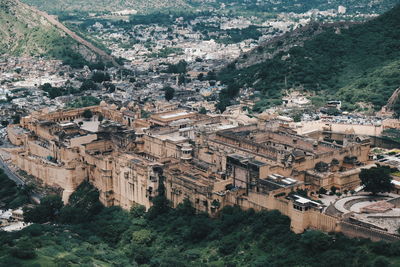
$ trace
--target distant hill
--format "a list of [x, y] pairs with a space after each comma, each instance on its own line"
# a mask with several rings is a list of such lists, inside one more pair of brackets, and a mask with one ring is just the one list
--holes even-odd
[[42, 10], [52, 13], [57, 13], [61, 11], [76, 11], [99, 12], [110, 11], [133, 10], [144, 12], [148, 12], [156, 10], [175, 9], [184, 9], [190, 7], [186, 0], [90, 0], [92, 1], [84, 0], [24, 0], [24, 2], [35, 6]]
[[85, 0], [22, 0], [27, 3], [36, 6], [40, 9], [52, 13], [56, 13], [68, 11], [83, 12], [98, 12], [128, 10], [135, 10], [141, 13], [145, 13], [176, 10], [182, 11], [185, 10], [193, 10], [213, 8], [236, 11], [241, 14], [246, 13], [257, 13], [261, 12], [270, 13], [293, 12], [298, 13], [306, 12], [312, 9], [318, 9], [322, 10], [333, 9], [337, 9], [339, 5], [343, 5], [347, 7], [347, 12], [354, 14], [358, 12], [371, 12], [380, 13], [394, 6], [399, 0], [382, 0], [378, 1], [366, 0], [333, 0], [329, 1], [323, 0], [283, 0], [279, 1], [265, 0], [262, 1], [258, 0], [93, 0], [89, 1]]
[[91, 61], [97, 61], [97, 53], [92, 51], [69, 36], [65, 31], [61, 30], [61, 26], [54, 26], [54, 19], [50, 17], [46, 18], [47, 14], [33, 10], [30, 7], [15, 0], [0, 0], [0, 55], [8, 54], [18, 56], [39, 56], [53, 58], [62, 60], [67, 64], [77, 67], [81, 67]]
[[[314, 92], [324, 99], [340, 99], [345, 101], [345, 108], [352, 110], [356, 108], [356, 103], [361, 102], [372, 104], [377, 109], [384, 105], [395, 89], [400, 86], [400, 4], [377, 18], [362, 24], [352, 25], [347, 28], [343, 25], [332, 25], [321, 31], [321, 25], [314, 24], [266, 44], [243, 56], [237, 61], [225, 68], [219, 75], [219, 79], [230, 87], [221, 94], [222, 106], [229, 104], [229, 99], [238, 92], [238, 87], [252, 87], [260, 91], [261, 100], [256, 106], [256, 110], [260, 111], [274, 104], [279, 103], [285, 89], [296, 89]], [[310, 27], [315, 29], [313, 32]]]

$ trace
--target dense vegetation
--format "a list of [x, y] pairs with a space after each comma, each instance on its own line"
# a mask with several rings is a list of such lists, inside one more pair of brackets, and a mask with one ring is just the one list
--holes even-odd
[[[201, 266], [344, 266], [395, 266], [400, 264], [400, 243], [373, 243], [367, 240], [349, 239], [339, 234], [326, 234], [316, 231], [308, 231], [301, 235], [293, 234], [289, 228], [289, 219], [276, 211], [268, 212], [243, 211], [237, 207], [227, 207], [222, 210], [218, 218], [212, 219], [205, 214], [196, 214], [189, 201], [185, 201], [175, 209], [169, 208], [169, 203], [162, 195], [153, 199], [154, 205], [146, 214], [143, 207], [137, 206], [128, 213], [117, 207], [104, 208], [98, 201], [98, 192], [86, 181], [71, 195], [70, 202], [67, 206], [60, 205], [60, 198], [56, 196], [46, 197], [39, 206], [27, 210], [26, 220], [40, 223], [51, 222], [50, 224], [35, 224], [21, 231], [13, 233], [0, 232], [0, 265], [15, 266]], [[163, 186], [159, 186], [159, 192], [163, 192]]]
[[164, 94], [166, 100], [169, 101], [173, 99], [175, 93], [175, 89], [169, 86], [167, 86], [163, 88]]
[[[385, 104], [387, 100], [400, 83], [400, 5], [396, 7], [383, 15], [366, 23], [338, 31], [333, 28], [329, 29], [305, 42], [303, 46], [294, 46], [287, 52], [282, 52], [270, 59], [258, 64], [242, 69], [238, 69], [235, 63], [231, 64], [220, 73], [219, 79], [227, 85], [243, 86], [252, 87], [261, 92], [262, 101], [256, 105], [256, 111], [261, 111], [275, 102], [279, 103], [283, 90], [292, 88], [303, 89], [314, 92], [328, 98], [338, 98], [350, 104], [344, 107], [350, 110], [356, 109], [356, 102], [365, 102], [373, 104], [376, 110]], [[263, 53], [263, 48], [255, 49], [254, 53]], [[235, 94], [229, 94], [231, 99]]]
[[65, 95], [73, 94], [78, 93], [81, 91], [77, 89], [69, 86], [63, 87], [54, 87], [50, 84], [48, 83], [46, 83], [38, 87], [49, 94], [47, 95], [52, 99], [53, 99], [60, 96]]
[[256, 40], [260, 38], [263, 34], [259, 31], [259, 27], [252, 25], [248, 27], [241, 29], [234, 28], [232, 29], [225, 29], [227, 30], [222, 29], [218, 26], [212, 23], [205, 23], [201, 22], [194, 25], [193, 30], [201, 32], [204, 35], [204, 39], [208, 40], [213, 39], [218, 43], [229, 44], [238, 43], [245, 40], [250, 39]]
[[[110, 75], [106, 72], [100, 71], [94, 71], [89, 79], [83, 79], [81, 86], [78, 88], [72, 87], [71, 83], [67, 83], [67, 84], [61, 87], [53, 87], [50, 83], [45, 83], [38, 87], [42, 90], [48, 93], [48, 96], [52, 99], [60, 96], [78, 94], [91, 90], [99, 90], [98, 84], [103, 83], [106, 89], [110, 90], [115, 90], [115, 86], [110, 83], [105, 83], [110, 81], [111, 79]], [[89, 101], [92, 102], [94, 101]]]
[[365, 188], [363, 189], [367, 192], [371, 192], [374, 195], [381, 193], [391, 192], [394, 188], [392, 181], [391, 173], [399, 171], [396, 168], [392, 169], [388, 166], [376, 166], [378, 167], [373, 167], [369, 169], [361, 169], [361, 173], [359, 175], [362, 184]]
[[100, 103], [100, 99], [97, 98], [92, 96], [82, 96], [67, 104], [67, 108], [80, 108], [92, 106], [98, 105]]
[[0, 169], [0, 209], [15, 209], [20, 207], [30, 201], [29, 195], [31, 188], [28, 186], [25, 188], [20, 187], [13, 181], [8, 178], [3, 169]]

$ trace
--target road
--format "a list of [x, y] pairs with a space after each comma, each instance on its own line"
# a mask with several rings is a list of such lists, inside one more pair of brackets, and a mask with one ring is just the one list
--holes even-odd
[[[14, 181], [17, 185], [22, 186], [22, 187], [26, 185], [26, 183], [9, 168], [6, 162], [4, 162], [3, 158], [0, 154], [0, 167], [8, 177], [10, 179]], [[40, 199], [43, 197], [41, 195], [35, 192], [31, 192], [30, 195], [32, 200], [36, 202], [36, 203], [40, 203]], [[6, 144], [4, 144], [0, 147], [4, 147], [7, 146], [7, 142]]]
[[5, 174], [18, 185], [24, 186], [25, 184], [25, 182], [13, 173], [9, 168], [7, 164], [3, 161], [2, 157], [0, 157], [0, 168], [2, 168]]

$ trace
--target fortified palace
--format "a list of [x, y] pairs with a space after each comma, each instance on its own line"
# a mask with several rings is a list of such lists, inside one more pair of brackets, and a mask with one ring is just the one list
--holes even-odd
[[[221, 115], [216, 116], [200, 114], [184, 110], [173, 110], [154, 114], [145, 119], [140, 117], [140, 109], [134, 105], [121, 109], [103, 102], [98, 106], [55, 112], [40, 111], [23, 118], [19, 125], [9, 125], [8, 130], [9, 139], [17, 148], [12, 149], [12, 161], [14, 165], [40, 180], [46, 185], [63, 189], [62, 200], [67, 202], [71, 194], [83, 180], [88, 180], [99, 190], [101, 202], [106, 206], [117, 205], [127, 209], [139, 204], [149, 208], [152, 204], [152, 198], [156, 196], [159, 183], [164, 182], [167, 197], [175, 207], [185, 199], [189, 199], [197, 210], [206, 212], [213, 216], [226, 205], [238, 205], [244, 208], [278, 210], [291, 218], [291, 229], [298, 233], [310, 228], [328, 231], [341, 231], [341, 219], [325, 213], [326, 207], [314, 197], [321, 187], [329, 190], [333, 185], [340, 191], [358, 188], [360, 168], [368, 164], [370, 144], [368, 139], [353, 136], [341, 144], [298, 135], [281, 121], [273, 118], [259, 119], [256, 124], [238, 125]], [[309, 197], [300, 196], [297, 191], [308, 189]], [[90, 110], [91, 118], [83, 115]]]

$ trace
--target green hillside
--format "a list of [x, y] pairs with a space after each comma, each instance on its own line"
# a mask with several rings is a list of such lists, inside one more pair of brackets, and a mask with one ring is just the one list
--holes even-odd
[[[364, 24], [353, 25], [347, 29], [342, 27], [331, 27], [307, 40], [301, 45], [295, 45], [288, 49], [284, 49], [263, 62], [248, 66], [245, 62], [250, 58], [259, 57], [265, 57], [265, 53], [271, 54], [271, 48], [262, 47], [254, 50], [252, 54], [244, 56], [237, 62], [231, 64], [220, 73], [219, 79], [229, 86], [221, 95], [221, 106], [229, 104], [229, 100], [237, 93], [239, 87], [252, 87], [260, 91], [262, 100], [256, 105], [256, 111], [260, 111], [275, 103], [279, 103], [283, 91], [287, 89], [299, 89], [313, 92], [326, 98], [338, 98], [345, 101], [347, 109], [354, 109], [357, 102], [371, 103], [377, 109], [384, 105], [394, 90], [400, 86], [400, 6], [397, 6], [386, 13]], [[285, 39], [275, 44], [275, 49], [280, 49]]]
[[0, 53], [8, 53], [18, 55], [39, 55], [44, 54], [51, 50], [51, 43], [61, 38], [60, 34], [52, 25], [45, 20], [43, 20], [37, 15], [33, 14], [16, 2], [8, 0], [0, 0]]
[[5, 54], [19, 56], [40, 56], [59, 59], [63, 60], [67, 63], [76, 67], [80, 67], [87, 62], [77, 50], [77, 46], [75, 41], [60, 31], [50, 23], [43, 17], [33, 12], [23, 4], [13, 0], [0, 0], [0, 56]]
[[129, 10], [135, 10], [141, 13], [157, 12], [169, 10], [207, 9], [212, 8], [244, 14], [271, 13], [291, 12], [300, 13], [306, 12], [312, 9], [328, 10], [329, 9], [337, 9], [339, 5], [343, 5], [347, 7], [347, 12], [351, 14], [361, 13], [380, 13], [394, 6], [399, 0], [382, 0], [378, 1], [364, 0], [333, 0], [329, 1], [321, 0], [288, 0], [276, 1], [268, 0], [264, 1], [254, 0], [163, 0], [94, 0], [90, 1], [82, 0], [23, 0], [24, 2], [38, 7], [39, 9], [54, 13], [69, 11], [104, 12], [108, 11]]

